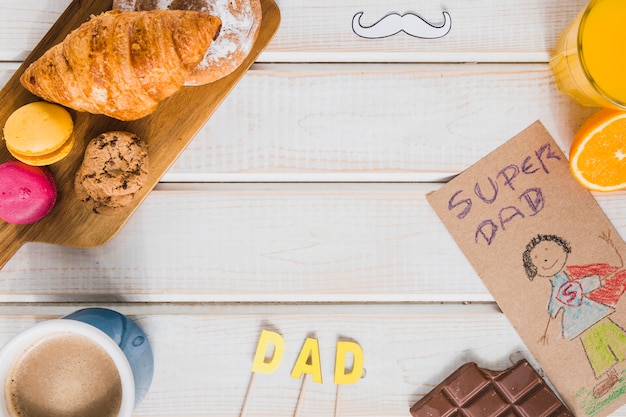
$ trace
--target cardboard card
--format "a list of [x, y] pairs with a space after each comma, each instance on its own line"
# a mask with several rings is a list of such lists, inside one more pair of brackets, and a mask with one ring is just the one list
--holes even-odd
[[468, 169], [436, 191], [428, 195], [429, 202], [523, 340], [559, 394], [577, 416], [605, 416], [626, 402], [626, 306], [620, 299], [626, 287], [626, 246], [591, 194], [579, 184], [570, 173], [568, 160], [541, 123], [537, 122]]

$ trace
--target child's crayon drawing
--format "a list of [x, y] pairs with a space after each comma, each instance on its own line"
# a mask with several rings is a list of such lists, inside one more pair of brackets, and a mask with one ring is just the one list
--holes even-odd
[[[572, 249], [569, 243], [558, 235], [536, 235], [529, 243], [523, 255], [523, 263], [527, 276], [531, 281], [538, 277], [550, 279], [551, 285], [551, 294], [547, 305], [548, 321], [544, 332], [540, 339], [541, 343], [548, 344], [548, 329], [551, 323], [562, 311], [561, 320], [562, 336], [567, 340], [573, 341], [579, 339], [598, 383], [592, 391], [595, 398], [603, 397], [619, 380], [617, 368], [626, 358], [626, 332], [609, 318], [615, 311], [614, 307], [608, 304], [609, 298], [606, 293], [594, 298], [594, 292], [602, 288], [607, 280], [613, 277], [612, 282], [622, 281], [620, 285], [623, 293], [623, 264], [616, 268], [608, 266], [603, 268], [598, 265], [572, 267], [579, 273], [587, 269], [591, 272], [604, 272], [613, 269], [607, 276], [592, 274], [584, 276], [571, 276], [567, 269], [567, 261]], [[601, 236], [614, 251], [615, 248], [608, 232]], [[609, 302], [617, 302], [620, 295], [614, 293]], [[621, 262], [621, 255], [617, 254]]]
[[482, 280], [550, 382], [574, 414], [580, 416], [604, 417], [626, 403], [626, 299], [623, 295], [626, 289], [626, 245], [592, 194], [578, 183], [571, 174], [568, 160], [559, 146], [540, 123], [535, 123], [428, 196], [428, 200], [454, 240]]

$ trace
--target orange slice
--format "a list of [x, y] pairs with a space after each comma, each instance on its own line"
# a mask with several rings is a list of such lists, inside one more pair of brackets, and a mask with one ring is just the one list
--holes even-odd
[[586, 188], [596, 191], [614, 191], [626, 188], [626, 112], [609, 109], [603, 109], [592, 116], [583, 124], [575, 136], [570, 151], [570, 169], [575, 178]]

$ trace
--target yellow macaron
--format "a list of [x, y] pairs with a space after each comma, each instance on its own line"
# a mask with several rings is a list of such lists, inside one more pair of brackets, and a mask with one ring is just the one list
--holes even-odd
[[56, 104], [41, 101], [27, 104], [14, 111], [8, 118], [4, 127], [4, 137], [8, 151], [17, 159], [30, 165], [40, 166], [52, 164], [64, 158], [70, 151], [74, 143], [73, 127], [73, 121], [71, 116], [65, 108]]

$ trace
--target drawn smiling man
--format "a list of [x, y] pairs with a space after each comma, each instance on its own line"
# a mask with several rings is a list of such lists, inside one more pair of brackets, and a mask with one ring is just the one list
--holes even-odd
[[[590, 298], [588, 294], [602, 287], [604, 280], [608, 278], [593, 275], [577, 278], [571, 278], [566, 269], [566, 265], [571, 248], [568, 242], [556, 235], [537, 235], [527, 245], [523, 257], [524, 268], [531, 282], [536, 276], [550, 278], [552, 287], [550, 298], [547, 306], [549, 317], [543, 336], [539, 339], [541, 343], [548, 344], [547, 334], [550, 323], [563, 310], [561, 322], [563, 337], [567, 340], [573, 340], [579, 336], [589, 362], [597, 380], [604, 377], [593, 390], [593, 395], [597, 398], [607, 393], [618, 382], [619, 378], [615, 366], [626, 359], [626, 332], [609, 318], [616, 308]], [[603, 239], [612, 246], [609, 235], [601, 235]]]

